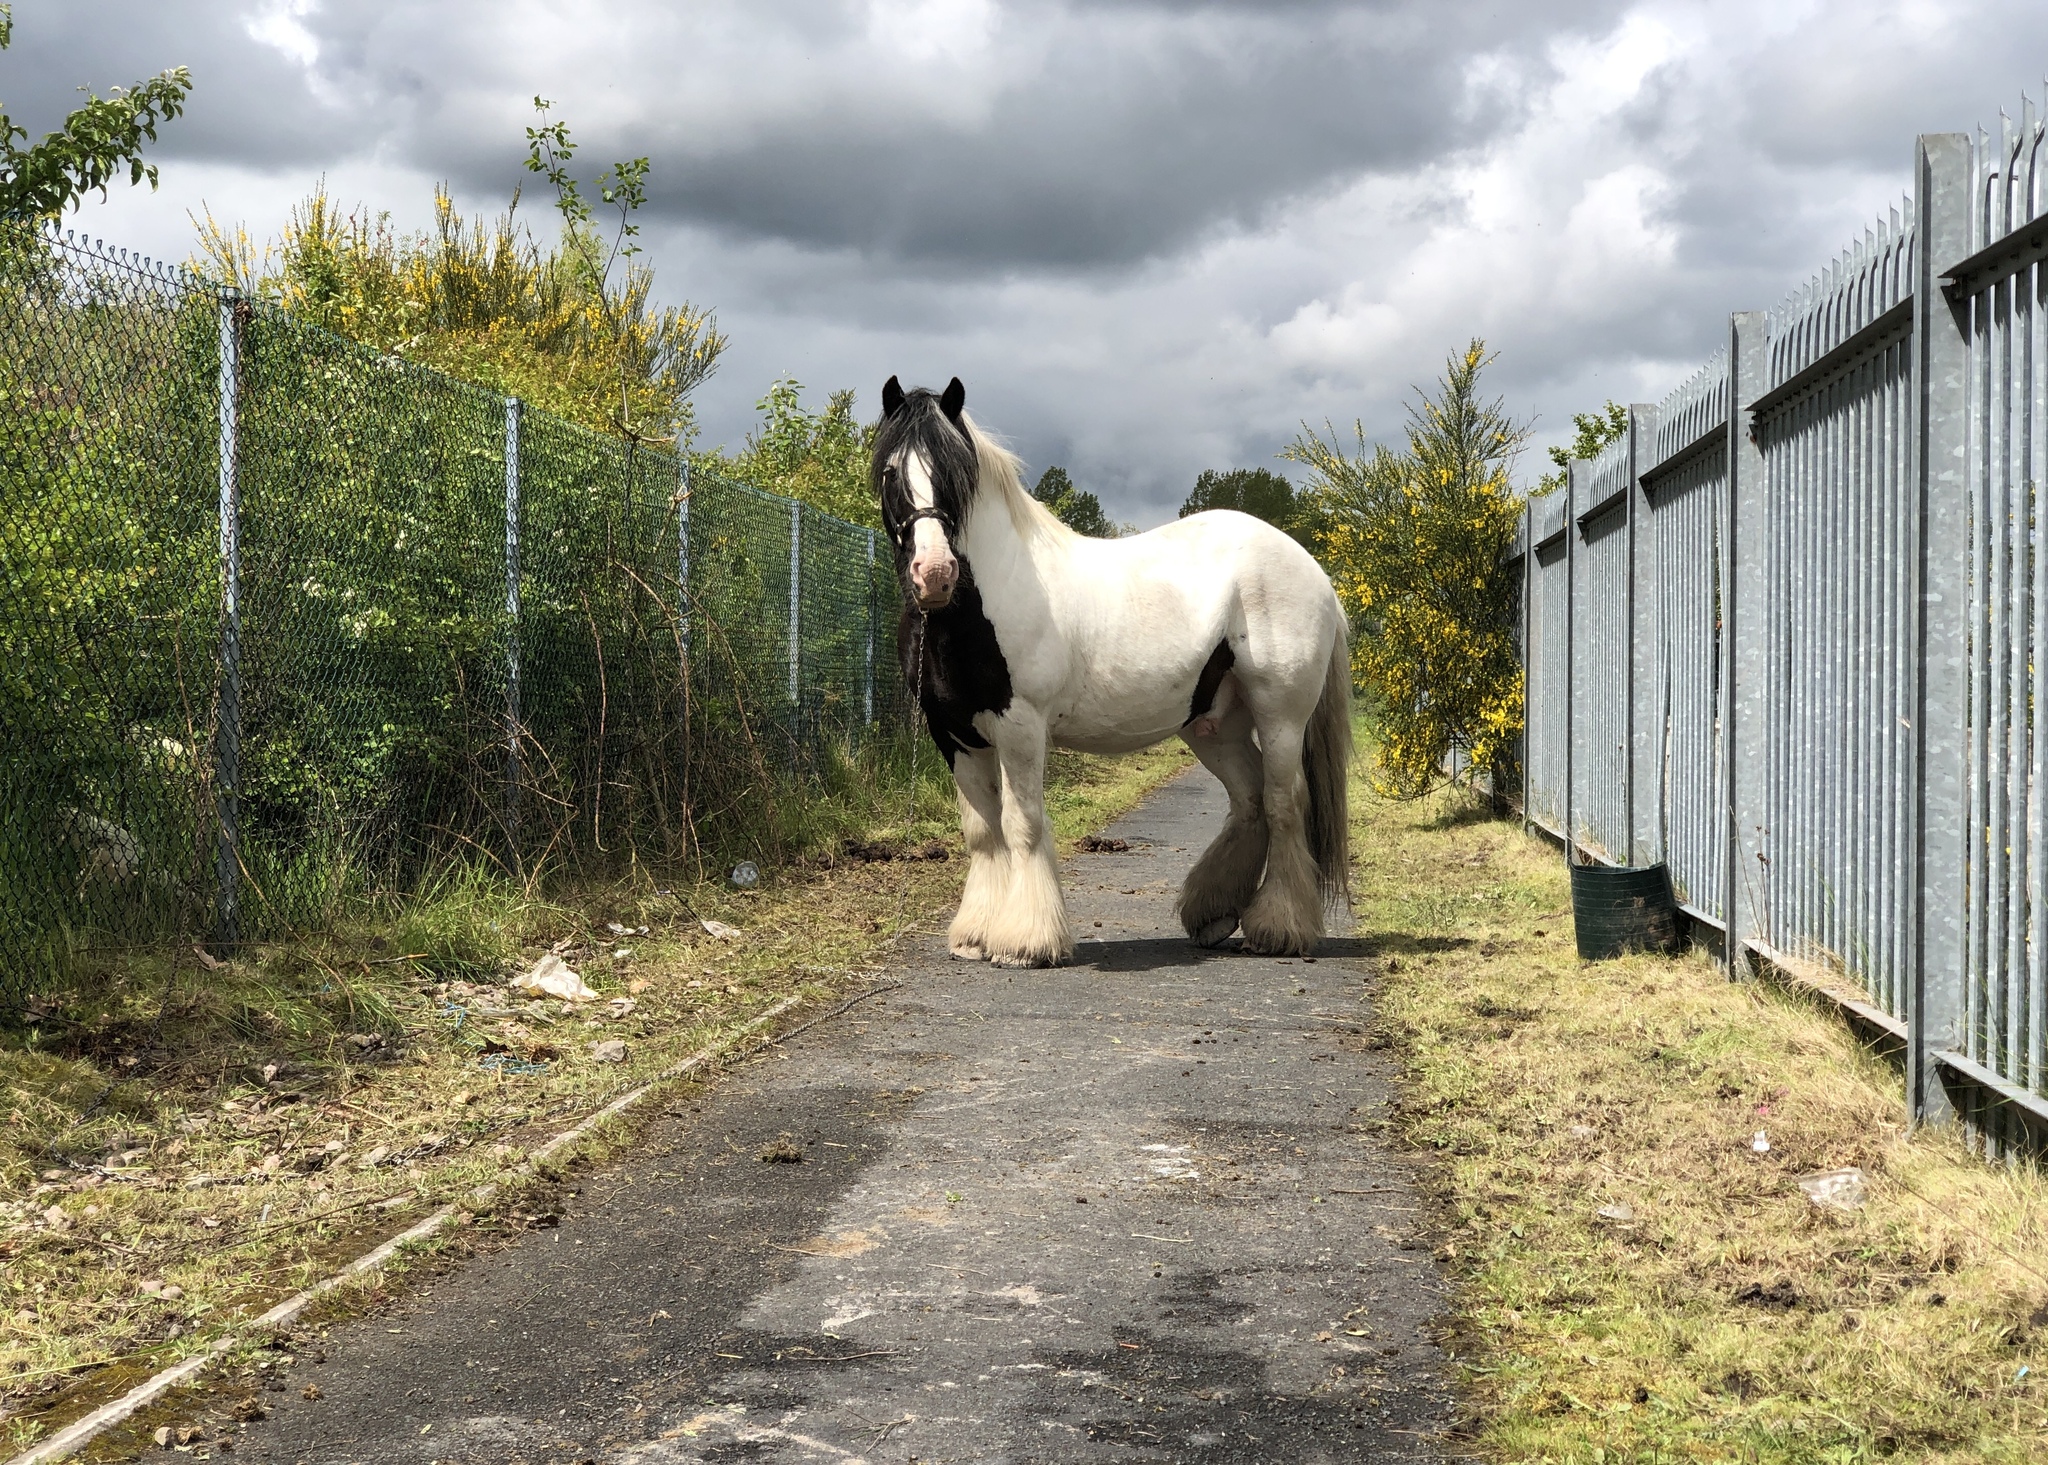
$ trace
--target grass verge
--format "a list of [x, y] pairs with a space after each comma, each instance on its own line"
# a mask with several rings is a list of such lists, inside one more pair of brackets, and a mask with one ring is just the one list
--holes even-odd
[[[1402, 1055], [1407, 1079], [1392, 1124], [1409, 1143], [1435, 1154], [1447, 1233], [1438, 1253], [1461, 1288], [1457, 1344], [1479, 1446], [1489, 1458], [1568, 1465], [1678, 1461], [1847, 1462], [1890, 1457], [1958, 1465], [2048, 1460], [2048, 1187], [2034, 1170], [1987, 1168], [1949, 1133], [1907, 1130], [1898, 1075], [1813, 1001], [1758, 983], [1730, 984], [1703, 954], [1580, 964], [1573, 953], [1566, 870], [1560, 852], [1448, 794], [1413, 804], [1360, 794], [1354, 804], [1363, 920], [1377, 949], [1379, 1037]], [[1853, 1165], [1868, 1173], [1867, 1202], [1853, 1211], [1821, 1208], [1801, 1193], [1796, 1178]]]
[[[792, 995], [821, 1000], [885, 974], [888, 943], [949, 906], [963, 874], [948, 787], [936, 780], [870, 799], [868, 827], [741, 892], [722, 882], [668, 889], [646, 879], [539, 901], [476, 874], [458, 872], [407, 899], [381, 903], [333, 934], [249, 948], [233, 961], [208, 965], [193, 951], [130, 953], [99, 984], [0, 1041], [6, 1124], [0, 1131], [0, 1448], [19, 1448], [219, 1337], [443, 1204], [499, 1183], [503, 1228], [518, 1230], [532, 1186], [520, 1169], [533, 1146]], [[1055, 755], [1048, 801], [1056, 835], [1070, 841], [1127, 808], [1191, 761], [1177, 745], [1115, 760]], [[502, 981], [552, 949], [601, 994], [582, 1004], [515, 997]], [[591, 1135], [586, 1156], [620, 1140], [616, 1122]], [[704, 920], [739, 928], [737, 939], [709, 935]]]

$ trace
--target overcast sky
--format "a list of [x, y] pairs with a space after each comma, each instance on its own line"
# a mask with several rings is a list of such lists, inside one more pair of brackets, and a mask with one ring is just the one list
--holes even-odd
[[159, 257], [184, 258], [200, 205], [267, 236], [322, 174], [332, 194], [424, 224], [437, 179], [467, 208], [496, 211], [519, 183], [533, 95], [547, 95], [584, 145], [578, 162], [648, 154], [653, 168], [646, 237], [661, 296], [714, 307], [733, 346], [697, 401], [706, 442], [739, 444], [771, 379], [796, 376], [813, 402], [846, 385], [872, 414], [882, 379], [967, 383], [970, 407], [1038, 468], [1060, 462], [1118, 517], [1148, 525], [1170, 517], [1200, 469], [1270, 464], [1304, 418], [1395, 436], [1409, 390], [1475, 334], [1501, 354], [1491, 382], [1545, 443], [1566, 435], [1574, 409], [1661, 396], [1721, 342], [1730, 310], [1772, 305], [1900, 198], [1913, 134], [1990, 125], [2048, 70], [2048, 4], [1973, 0], [1558, 0], [1495, 4], [1160, 0], [562, 0], [15, 0], [16, 45], [0, 57], [0, 101], [36, 134], [56, 124], [82, 83], [102, 90], [183, 63], [196, 83], [189, 112], [162, 133], [162, 191], [124, 190], [84, 211], [83, 228]]

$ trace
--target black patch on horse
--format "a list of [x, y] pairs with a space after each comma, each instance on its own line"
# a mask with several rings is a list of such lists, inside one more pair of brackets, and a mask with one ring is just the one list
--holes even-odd
[[[883, 388], [884, 417], [877, 426], [870, 475], [895, 552], [895, 568], [906, 593], [897, 642], [906, 683], [917, 689], [930, 734], [950, 767], [959, 751], [984, 749], [990, 745], [973, 727], [973, 718], [981, 712], [1004, 713], [1013, 699], [1010, 675], [992, 626], [985, 614], [969, 561], [955, 539], [979, 481], [979, 458], [962, 414], [965, 392], [956, 376], [941, 395], [922, 388], [904, 391], [893, 376]], [[949, 605], [921, 617], [908, 591], [907, 575], [917, 511], [896, 460], [909, 448], [920, 450], [931, 473], [934, 503], [929, 515], [939, 523], [960, 566], [959, 580]]]
[[[973, 726], [973, 717], [984, 711], [1000, 715], [1011, 704], [1012, 688], [1009, 672], [967, 562], [963, 557], [959, 582], [950, 605], [924, 615], [921, 633], [917, 608], [906, 599], [899, 623], [898, 642], [906, 682], [916, 688], [931, 737], [951, 768], [958, 751], [985, 749], [990, 745]], [[916, 661], [921, 647], [923, 664], [921, 679]]]
[[1199, 676], [1190, 704], [1189, 714], [1182, 726], [1186, 727], [1214, 706], [1221, 682], [1234, 666], [1234, 654], [1226, 637], [1209, 656]]

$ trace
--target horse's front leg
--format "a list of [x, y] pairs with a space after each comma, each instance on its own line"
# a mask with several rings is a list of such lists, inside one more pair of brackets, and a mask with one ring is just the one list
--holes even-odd
[[970, 859], [961, 902], [948, 934], [951, 954], [965, 960], [981, 960], [987, 955], [988, 932], [992, 917], [1006, 897], [1009, 882], [1007, 857], [1002, 834], [1001, 770], [994, 749], [958, 751], [952, 761], [963, 839]]
[[991, 964], [1005, 967], [1034, 967], [1063, 964], [1072, 958], [1074, 945], [1044, 806], [1043, 787], [1047, 734], [1043, 720], [1014, 704], [994, 725], [992, 740], [1001, 771], [1000, 826], [1008, 877], [1007, 885], [991, 909], [985, 929], [984, 947]]

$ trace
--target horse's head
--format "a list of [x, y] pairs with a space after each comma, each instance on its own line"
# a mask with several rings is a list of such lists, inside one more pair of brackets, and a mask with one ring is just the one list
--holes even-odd
[[978, 455], [963, 411], [965, 390], [956, 376], [941, 395], [921, 388], [905, 392], [893, 375], [882, 388], [883, 417], [877, 429], [871, 467], [872, 480], [895, 552], [897, 570], [920, 610], [937, 610], [951, 603], [961, 572], [954, 543], [975, 489], [979, 474]]

